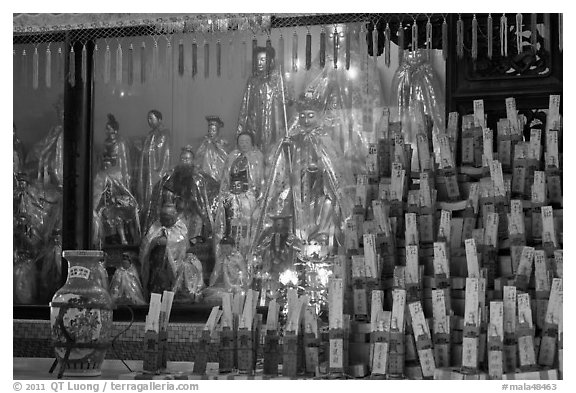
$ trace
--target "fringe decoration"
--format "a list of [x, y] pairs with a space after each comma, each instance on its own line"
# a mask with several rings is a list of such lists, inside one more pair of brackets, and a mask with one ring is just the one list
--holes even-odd
[[116, 81], [117, 85], [122, 83], [123, 59], [123, 54], [121, 44], [122, 43], [118, 42], [118, 46], [116, 52]]
[[198, 70], [197, 59], [198, 59], [197, 50], [197, 43], [195, 39], [194, 39], [192, 43], [192, 78], [195, 78], [197, 74]]
[[308, 30], [306, 35], [305, 52], [305, 66], [306, 70], [310, 70], [311, 66], [311, 35], [309, 30]]
[[544, 13], [544, 48], [547, 53], [550, 53], [551, 47], [551, 32], [550, 25], [551, 27], [550, 20], [550, 14], [548, 13]]
[[391, 32], [390, 27], [388, 22], [387, 21], [386, 26], [384, 32], [384, 39], [385, 39], [384, 43], [385, 63], [386, 67], [390, 68], [390, 56], [391, 58], [390, 49], [390, 42]]
[[209, 78], [209, 45], [207, 41], [204, 41], [204, 78], [207, 79]]
[[247, 77], [248, 55], [247, 50], [248, 52], [247, 45], [245, 38], [242, 42], [241, 47], [242, 52], [241, 55], [241, 72], [242, 78], [246, 78]]
[[298, 36], [296, 30], [294, 30], [292, 44], [292, 72], [296, 73], [297, 71], [298, 73]]
[[351, 62], [350, 55], [350, 42], [351, 38], [350, 27], [346, 25], [345, 30], [346, 30], [345, 35], [345, 64], [346, 70], [350, 70], [350, 60]]
[[472, 22], [472, 40], [471, 55], [473, 60], [476, 60], [478, 56], [478, 22], [475, 14], [474, 14]]
[[508, 35], [507, 18], [505, 14], [503, 14], [500, 20], [500, 34], [501, 52], [501, 56], [506, 57], [508, 56]]
[[426, 25], [426, 41], [427, 57], [429, 61], [431, 57], [432, 42], [432, 38], [433, 28], [430, 18], [431, 17], [428, 17]]
[[517, 54], [521, 54], [523, 50], [522, 46], [522, 41], [523, 21], [523, 17], [522, 13], [517, 13], [516, 16], [516, 40]]
[[111, 64], [111, 52], [108, 44], [107, 43], [104, 58], [104, 84], [108, 84], [110, 80]]
[[133, 66], [134, 54], [134, 50], [133, 45], [134, 44], [130, 43], [129, 48], [127, 70], [127, 82], [129, 86], [133, 86], [134, 74]]
[[457, 56], [459, 59], [463, 58], [463, 45], [464, 25], [462, 18], [461, 20], [461, 15], [459, 15], [459, 18], [457, 22]]
[[531, 34], [530, 39], [533, 52], [534, 53], [536, 53], [537, 49], [537, 35], [538, 37], [537, 28], [537, 13], [531, 13], [531, 26], [530, 24], [531, 30]]
[[82, 83], [87, 83], [88, 79], [87, 75], [88, 71], [87, 60], [87, 52], [86, 43], [84, 43], [82, 48], [81, 57], [81, 75]]
[[377, 67], [378, 51], [378, 35], [377, 22], [374, 22], [374, 27], [372, 31], [372, 39], [373, 57], [374, 63]]
[[442, 26], [442, 49], [443, 59], [446, 60], [448, 56], [448, 28], [446, 18], [444, 18]]
[[178, 73], [181, 78], [184, 74], [184, 47], [183, 40], [181, 39], [179, 40], [178, 49]]
[[416, 19], [415, 18], [411, 29], [411, 47], [414, 52], [418, 49], [418, 27]]
[[71, 47], [69, 54], [69, 83], [73, 88], [75, 85], [76, 74], [75, 65], [76, 61], [75, 60], [75, 54], [74, 47], [72, 44]]
[[398, 37], [398, 49], [399, 65], [403, 64], [404, 50], [404, 30], [403, 28], [402, 21], [400, 21], [399, 28], [397, 33]]
[[326, 50], [326, 35], [324, 27], [321, 28], [320, 39], [320, 45], [319, 62], [320, 68], [324, 68], [325, 67], [325, 63], [326, 57], [325, 58]]
[[257, 44], [257, 40], [255, 35], [253, 35], [252, 40], [252, 53], [251, 51], [252, 57], [252, 74], [253, 76], [256, 72], [257, 66], [256, 55], [255, 51], [256, 51]]
[[284, 39], [281, 33], [279, 38], [278, 45], [278, 54], [277, 52], [278, 58], [278, 62], [280, 70], [281, 73], [285, 72], [285, 64], [284, 43]]
[[39, 64], [37, 45], [34, 49], [34, 51], [32, 59], [32, 86], [34, 90], [38, 89], [38, 75], [39, 71], [38, 68]]
[[146, 51], [146, 46], [144, 40], [141, 45], [141, 54], [140, 81], [143, 85], [146, 81], [146, 66], [147, 62]]
[[491, 14], [488, 15], [487, 24], [487, 57], [492, 60], [493, 52], [493, 20], [491, 16]]
[[158, 41], [156, 37], [152, 37], [154, 41], [153, 47], [152, 50], [152, 77], [155, 81], [159, 76], [159, 50]]
[[559, 26], [559, 49], [562, 53], [563, 49], [563, 13], [559, 13], [559, 22], [558, 20]]
[[220, 39], [218, 39], [216, 45], [216, 59], [217, 77], [221, 77], [221, 44]]
[[172, 76], [173, 70], [173, 47], [171, 43], [173, 37], [168, 38], [168, 36], [165, 36], [166, 40], [165, 59], [164, 65], [165, 69], [164, 72], [169, 78]]
[[27, 62], [28, 57], [25, 48], [22, 53], [22, 66], [21, 83], [23, 87], [27, 87], [28, 85], [28, 60]]
[[51, 64], [51, 57], [50, 42], [47, 47], [46, 54], [46, 58], [45, 79], [45, 83], [47, 88], [51, 88], [52, 75]]
[[340, 39], [339, 33], [335, 27], [333, 35], [333, 59], [334, 69], [338, 69], [338, 59], [339, 41], [339, 37]]

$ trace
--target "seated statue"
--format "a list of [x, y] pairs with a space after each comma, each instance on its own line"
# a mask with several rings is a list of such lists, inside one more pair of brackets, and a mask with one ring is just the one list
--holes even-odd
[[196, 166], [203, 172], [209, 175], [218, 182], [220, 182], [223, 169], [227, 156], [226, 146], [228, 142], [219, 137], [220, 128], [224, 126], [223, 121], [217, 116], [205, 116], [208, 123], [208, 131], [196, 153]]

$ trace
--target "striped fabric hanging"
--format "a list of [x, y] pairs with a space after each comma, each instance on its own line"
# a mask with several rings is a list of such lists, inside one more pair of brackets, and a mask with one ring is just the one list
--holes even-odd
[[411, 30], [412, 35], [411, 36], [412, 43], [411, 46], [412, 51], [417, 51], [418, 47], [418, 28], [417, 21], [414, 17], [413, 24]]
[[25, 49], [24, 48], [22, 53], [21, 60], [21, 83], [23, 87], [27, 87], [28, 85], [28, 58], [27, 53]]
[[321, 28], [320, 37], [320, 43], [319, 62], [320, 68], [324, 68], [325, 67], [326, 53], [326, 35], [324, 27]]
[[173, 47], [172, 42], [173, 36], [166, 36], [166, 47], [165, 51], [164, 74], [168, 76], [168, 78], [171, 78], [173, 73]]
[[429, 61], [431, 57], [432, 42], [432, 38], [433, 28], [429, 15], [427, 20], [426, 27], [426, 41], [427, 57]]
[[115, 71], [116, 75], [116, 84], [122, 84], [123, 59], [123, 54], [122, 47], [120, 42], [118, 42], [118, 44], [116, 52], [116, 67]]
[[501, 56], [506, 57], [508, 56], [508, 33], [507, 18], [505, 14], [503, 14], [500, 19], [500, 38], [501, 52]]
[[310, 70], [311, 66], [311, 35], [309, 30], [308, 30], [306, 35], [305, 48], [305, 68], [306, 70]]
[[84, 43], [82, 48], [81, 57], [81, 75], [82, 83], [85, 83], [84, 84], [88, 82], [87, 71], [88, 73], [87, 58], [87, 52], [86, 43]]
[[346, 70], [349, 70], [350, 68], [351, 59], [350, 55], [351, 39], [351, 33], [350, 31], [351, 29], [349, 25], [346, 25], [345, 30], [345, 54]]
[[62, 48], [62, 46], [59, 46], [58, 48], [56, 60], [57, 79], [58, 83], [64, 79], [64, 56]]
[[241, 57], [241, 74], [243, 79], [247, 78], [248, 58], [248, 51], [247, 44], [245, 39], [243, 39], [241, 45], [241, 52], [242, 50]]
[[234, 45], [233, 38], [232, 36], [229, 40], [227, 51], [227, 78], [230, 79], [233, 77], [234, 59]]
[[[271, 69], [272, 59], [271, 57], [267, 55], [266, 58], [266, 66], [267, 78], [269, 75], [269, 70]], [[268, 35], [265, 45], [266, 45], [266, 49], [267, 53], [271, 53], [273, 48], [272, 47], [270, 36]]]
[[141, 45], [141, 53], [140, 74], [140, 83], [143, 84], [146, 82], [146, 77], [147, 79], [146, 73], [147, 57], [146, 49], [146, 45], [144, 41], [143, 41]]
[[252, 63], [251, 61], [252, 67], [252, 72], [253, 76], [256, 72], [257, 68], [256, 54], [257, 40], [255, 35], [253, 35], [252, 38], [252, 49], [251, 53]]
[[384, 39], [385, 39], [384, 43], [385, 63], [386, 67], [390, 68], [390, 60], [391, 56], [390, 49], [390, 44], [391, 30], [389, 24], [389, 22], [386, 22], [386, 26], [384, 32]]
[[522, 13], [517, 13], [516, 16], [516, 40], [517, 54], [521, 54], [523, 50], [522, 38], [523, 24], [523, 17]]
[[404, 50], [404, 30], [403, 28], [402, 21], [400, 21], [399, 28], [397, 33], [398, 39], [398, 47], [399, 47], [398, 51], [399, 61], [399, 65], [403, 64]]
[[198, 71], [198, 64], [197, 43], [195, 38], [194, 37], [192, 44], [192, 76], [193, 80], [196, 76]]
[[210, 52], [209, 48], [209, 44], [205, 39], [204, 42], [204, 79], [208, 79], [210, 74], [209, 69], [210, 71], [209, 52]]
[[339, 41], [339, 33], [335, 26], [333, 34], [333, 59], [334, 69], [338, 69], [338, 61]]
[[108, 84], [110, 80], [111, 66], [111, 54], [109, 45], [107, 43], [105, 52], [104, 57], [104, 73], [103, 77], [105, 85], [106, 84]]
[[69, 54], [69, 76], [68, 80], [69, 84], [73, 87], [75, 86], [76, 78], [76, 74], [75, 65], [76, 61], [75, 56], [74, 46], [72, 43], [71, 48]]
[[134, 69], [133, 71], [134, 64], [133, 60], [134, 56], [134, 50], [133, 45], [134, 44], [130, 43], [129, 48], [127, 64], [127, 82], [129, 86], [132, 86], [134, 81], [133, 79], [134, 73]]
[[45, 83], [47, 88], [51, 88], [52, 80], [52, 69], [51, 65], [52, 61], [51, 56], [50, 43], [48, 43], [46, 53], [46, 57], [45, 78]]
[[218, 78], [221, 77], [221, 42], [219, 38], [216, 43], [216, 73]]
[[277, 55], [278, 61], [278, 65], [281, 72], [285, 72], [286, 69], [285, 64], [285, 56], [284, 47], [285, 49], [284, 39], [282, 34], [281, 32], [278, 42], [278, 51]]
[[457, 56], [459, 59], [463, 58], [463, 51], [464, 45], [463, 46], [464, 25], [462, 18], [461, 20], [461, 15], [459, 15], [459, 18], [457, 22]]
[[38, 78], [39, 70], [39, 58], [37, 44], [34, 49], [34, 51], [32, 59], [32, 87], [34, 90], [38, 89], [38, 82], [39, 76]]
[[152, 53], [152, 79], [155, 80], [159, 78], [159, 48], [158, 41], [157, 37], [153, 36], [152, 36], [154, 43], [153, 42]]
[[292, 72], [296, 73], [297, 71], [298, 73], [298, 36], [296, 31], [295, 29], [292, 38]]
[[446, 19], [444, 16], [442, 27], [442, 51], [443, 59], [447, 61], [448, 53], [448, 28]]
[[182, 39], [179, 40], [178, 49], [178, 73], [181, 78], [184, 74], [184, 44]]
[[472, 42], [471, 55], [473, 60], [476, 60], [478, 55], [478, 24], [477, 19], [475, 14], [474, 14], [472, 22]]
[[373, 57], [374, 63], [377, 68], [378, 52], [379, 45], [378, 40], [378, 35], [377, 22], [374, 22], [374, 26], [372, 32], [372, 39]]
[[491, 16], [491, 14], [488, 15], [487, 24], [487, 57], [492, 60], [493, 52], [493, 20]]

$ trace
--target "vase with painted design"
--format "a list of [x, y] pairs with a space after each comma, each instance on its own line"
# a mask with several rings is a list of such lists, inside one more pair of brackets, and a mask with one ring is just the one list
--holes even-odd
[[69, 377], [82, 376], [100, 376], [102, 364], [107, 350], [111, 343], [113, 304], [107, 288], [103, 285], [108, 281], [102, 277], [104, 253], [98, 250], [66, 250], [61, 254], [69, 263], [67, 281], [55, 294], [50, 305], [51, 335], [60, 372]]

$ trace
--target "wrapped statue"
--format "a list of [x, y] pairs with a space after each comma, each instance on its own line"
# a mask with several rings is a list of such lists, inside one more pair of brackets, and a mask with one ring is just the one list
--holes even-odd
[[177, 265], [176, 279], [172, 290], [175, 294], [174, 301], [178, 303], [192, 303], [196, 302], [200, 299], [201, 291], [204, 288], [202, 263], [200, 261], [194, 254], [189, 252], [186, 256], [186, 258], [180, 261]]
[[[244, 132], [237, 136], [237, 148], [229, 154], [224, 170], [217, 205], [214, 232], [214, 238], [216, 261], [209, 284], [213, 286], [225, 279], [228, 271], [246, 271], [245, 257], [250, 245], [253, 234], [252, 224], [257, 214], [257, 200], [260, 194], [263, 180], [263, 157], [261, 152], [254, 147], [252, 133]], [[240, 277], [233, 277], [232, 280], [236, 280]]]
[[118, 167], [123, 182], [127, 189], [131, 189], [131, 175], [132, 171], [128, 145], [124, 138], [119, 135], [119, 124], [114, 115], [108, 114], [107, 116], [108, 120], [105, 128], [106, 134], [106, 138], [104, 142], [104, 150], [103, 157], [115, 157], [114, 161], [111, 163], [113, 167]]
[[147, 303], [144, 297], [141, 283], [137, 269], [132, 262], [133, 256], [128, 251], [122, 254], [122, 263], [115, 271], [110, 283], [109, 291], [113, 301], [115, 304], [140, 305], [145, 305]]
[[221, 175], [227, 156], [226, 146], [228, 142], [219, 137], [220, 128], [224, 126], [223, 121], [217, 116], [205, 116], [208, 123], [208, 131], [196, 153], [196, 165], [200, 170], [209, 175], [219, 183], [221, 180]]
[[[150, 110], [148, 113], [148, 123], [151, 129], [143, 142], [137, 181], [137, 198], [142, 212], [146, 212], [150, 210], [151, 197], [154, 185], [168, 172], [170, 164], [170, 138], [169, 131], [162, 126], [162, 114], [157, 110]], [[151, 224], [144, 219], [141, 223], [145, 229]]]
[[199, 241], [203, 241], [212, 236], [214, 204], [219, 192], [219, 184], [209, 175], [194, 166], [194, 150], [192, 146], [188, 145], [181, 149], [180, 162], [170, 172], [166, 173], [154, 187], [149, 211], [147, 215], [147, 222], [152, 223], [158, 218], [161, 207], [160, 201], [162, 190], [167, 189], [174, 193], [177, 212], [186, 225], [190, 242], [193, 246]]
[[188, 232], [184, 221], [178, 215], [174, 201], [175, 195], [169, 190], [165, 189], [163, 193], [163, 203], [159, 218], [151, 225], [142, 241], [139, 254], [141, 265], [141, 277], [144, 290], [148, 292], [161, 293], [165, 290], [172, 290], [176, 281], [178, 264], [186, 257], [186, 251], [188, 247]]
[[[275, 50], [271, 46], [267, 47], [258, 47], [254, 48], [255, 62], [254, 73], [248, 79], [242, 101], [238, 119], [237, 134], [247, 131], [254, 135], [254, 145], [261, 150], [268, 166], [268, 160], [277, 141], [283, 137], [285, 128], [284, 97], [290, 96], [290, 88], [284, 87], [286, 94], [282, 95], [282, 80], [279, 72], [275, 66]], [[291, 102], [288, 98], [286, 103]]]

